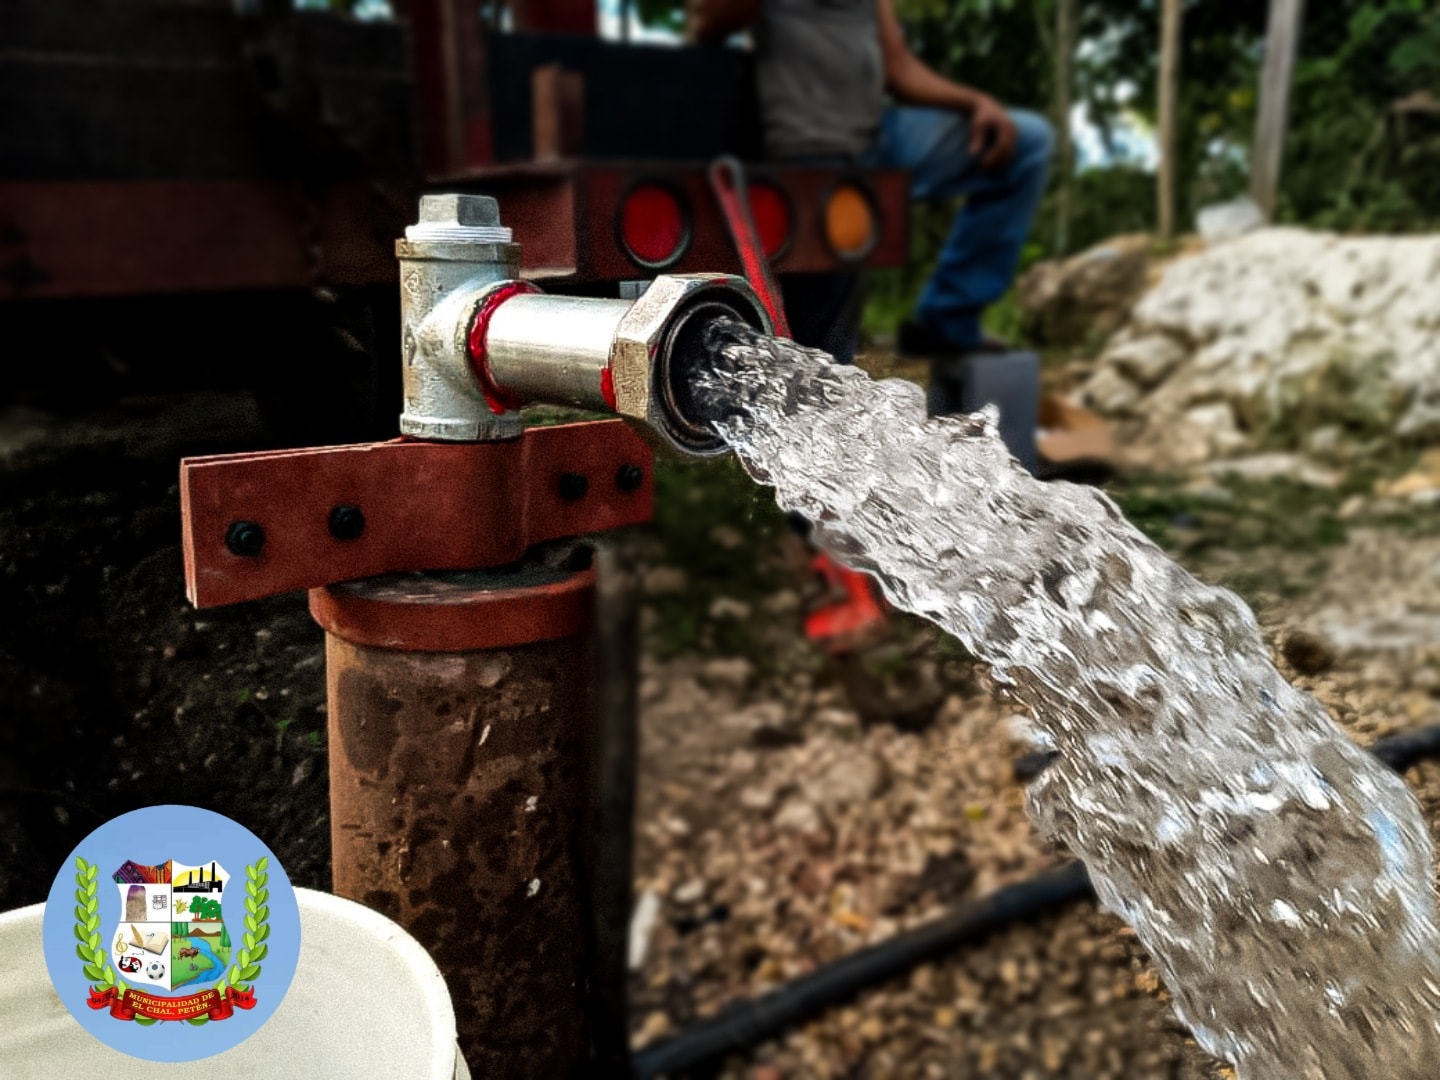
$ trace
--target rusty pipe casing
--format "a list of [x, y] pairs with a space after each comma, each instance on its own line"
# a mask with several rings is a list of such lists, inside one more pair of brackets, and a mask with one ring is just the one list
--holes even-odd
[[326, 631], [334, 891], [393, 917], [431, 951], [455, 1000], [459, 1042], [473, 1075], [536, 1080], [586, 1074], [595, 1035], [596, 963], [587, 839], [591, 834], [595, 741], [592, 686], [595, 572], [531, 569], [392, 575], [313, 590], [310, 609]]
[[[477, 196], [428, 196], [422, 201], [421, 224], [406, 231], [426, 236], [423, 249], [413, 237], [401, 242], [406, 404], [400, 427], [405, 434], [434, 439], [512, 438], [519, 430], [518, 408], [537, 402], [614, 413], [631, 421], [653, 446], [690, 456], [712, 456], [726, 449], [706, 424], [685, 414], [687, 363], [693, 363], [698, 332], [713, 319], [735, 319], [769, 334], [773, 327], [764, 306], [742, 277], [718, 274], [660, 276], [635, 301], [545, 294], [513, 275], [519, 252], [466, 240], [465, 227], [440, 218], [486, 222], [485, 229], [501, 229], [495, 201]], [[469, 276], [456, 267], [472, 256], [477, 262]]]

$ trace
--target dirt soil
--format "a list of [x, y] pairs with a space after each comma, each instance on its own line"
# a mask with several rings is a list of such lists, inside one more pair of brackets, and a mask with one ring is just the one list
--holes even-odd
[[[642, 747], [632, 1011], [637, 1046], [674, 1033], [721, 1009], [1062, 859], [1031, 830], [1011, 763], [1026, 747], [1024, 709], [993, 694], [984, 674], [932, 628], [898, 618], [890, 640], [866, 656], [870, 679], [898, 693], [918, 686], [938, 703], [919, 725], [866, 722], [842, 688], [833, 663], [807, 644], [799, 627], [815, 588], [768, 500], [727, 465], [662, 474], [658, 529], [644, 542], [647, 642], [642, 685]], [[173, 801], [211, 807], [256, 831], [276, 852], [296, 884], [325, 889], [329, 879], [322, 640], [299, 595], [197, 614], [184, 602], [175, 468], [180, 455], [260, 447], [267, 438], [248, 396], [213, 392], [119, 400], [77, 416], [16, 407], [0, 414], [0, 705], [0, 910], [41, 900], [64, 856], [98, 823], [131, 808]], [[1200, 1078], [1221, 1075], [1170, 1014], [1164, 989], [1132, 935], [1090, 904], [1078, 904], [919, 968], [710, 1073], [763, 1080], [790, 1077]], [[1440, 720], [1440, 542], [1413, 507], [1362, 494], [1163, 481], [1116, 485], [1124, 508], [1201, 575], [1237, 586], [1255, 605], [1279, 661], [1361, 741]], [[1409, 774], [1432, 822], [1440, 824], [1440, 768], [1425, 764]]]
[[329, 876], [322, 637], [299, 595], [198, 613], [185, 600], [180, 543], [178, 460], [188, 454], [259, 448], [268, 437], [247, 394], [206, 392], [182, 396], [127, 398], [77, 416], [16, 407], [0, 416], [0, 640], [0, 696], [5, 716], [0, 741], [0, 910], [42, 900], [65, 855], [102, 821], [140, 806], [177, 802], [216, 809], [255, 831], [275, 851], [295, 884], [324, 889]]

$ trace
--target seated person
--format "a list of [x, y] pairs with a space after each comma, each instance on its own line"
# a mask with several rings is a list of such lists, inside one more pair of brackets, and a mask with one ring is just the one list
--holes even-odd
[[[901, 325], [898, 343], [900, 353], [944, 361], [983, 347], [981, 312], [1008, 290], [1046, 182], [1053, 138], [1048, 123], [1035, 113], [1005, 109], [989, 96], [936, 74], [909, 50], [891, 0], [689, 0], [689, 34], [701, 42], [718, 42], [746, 26], [754, 26], [756, 71], [767, 155], [774, 159], [818, 164], [909, 169], [912, 199], [929, 201], [966, 196], [912, 319]], [[782, 277], [786, 308], [796, 340], [851, 363], [857, 346], [861, 298], [857, 274], [839, 273]], [[889, 106], [886, 92], [906, 106]]]

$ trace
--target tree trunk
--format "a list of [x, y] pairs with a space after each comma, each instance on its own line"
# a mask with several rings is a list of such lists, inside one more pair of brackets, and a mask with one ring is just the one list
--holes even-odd
[[1075, 165], [1070, 117], [1073, 99], [1073, 62], [1077, 32], [1077, 0], [1057, 0], [1056, 11], [1054, 107], [1054, 122], [1056, 138], [1057, 195], [1055, 249], [1060, 256], [1068, 253], [1072, 218], [1072, 187]]
[[1163, 0], [1159, 84], [1159, 121], [1157, 134], [1159, 157], [1158, 184], [1158, 213], [1157, 232], [1163, 242], [1173, 238], [1175, 229], [1176, 143], [1176, 124], [1179, 84], [1179, 54], [1181, 18], [1181, 0]]
[[1261, 80], [1259, 107], [1252, 163], [1252, 197], [1268, 219], [1273, 216], [1277, 201], [1288, 121], [1291, 89], [1303, 16], [1304, 0], [1271, 0], [1265, 62]]

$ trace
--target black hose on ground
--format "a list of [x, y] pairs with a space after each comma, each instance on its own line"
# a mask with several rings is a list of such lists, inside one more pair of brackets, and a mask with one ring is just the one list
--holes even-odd
[[[639, 1050], [633, 1057], [633, 1080], [648, 1080], [678, 1074], [751, 1047], [868, 988], [1011, 924], [1037, 917], [1070, 902], [1094, 897], [1087, 874], [1081, 862], [1071, 862], [962, 906], [949, 915], [838, 960], [758, 998], [731, 1004], [717, 1017], [675, 1037]], [[1440, 757], [1440, 724], [1377, 741], [1369, 750], [1383, 763], [1401, 773], [1422, 759]], [[1049, 754], [1028, 762], [1025, 771], [1033, 778], [1057, 755]]]
[[1029, 752], [1015, 759], [1012, 766], [1014, 779], [1021, 783], [1027, 783], [1037, 777], [1047, 767], [1061, 755], [1055, 751], [1042, 750]]
[[1440, 756], [1440, 725], [1434, 725], [1379, 740], [1369, 748], [1372, 754], [1395, 771], [1402, 773], [1419, 761]]
[[842, 958], [757, 999], [732, 1004], [718, 1016], [674, 1038], [635, 1053], [633, 1077], [640, 1080], [676, 1074], [756, 1044], [871, 985], [903, 973], [926, 960], [1013, 923], [1031, 918], [1062, 904], [1091, 895], [1089, 880], [1082, 863], [1072, 862], [1019, 884], [1005, 887], [980, 900], [962, 906], [948, 915]]

